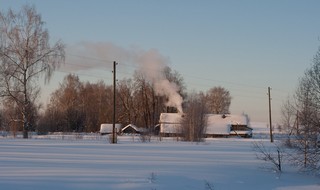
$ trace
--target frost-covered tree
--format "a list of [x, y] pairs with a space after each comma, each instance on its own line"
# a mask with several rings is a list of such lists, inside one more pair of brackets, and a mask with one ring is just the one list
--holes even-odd
[[[310, 171], [311, 170], [319, 170], [320, 169], [319, 165], [320, 157], [319, 145], [317, 143], [317, 139], [319, 138], [320, 130], [320, 47], [313, 60], [313, 64], [310, 68], [306, 70], [304, 76], [300, 80], [296, 91], [294, 95], [294, 103], [287, 102], [283, 107], [284, 112], [283, 117], [287, 123], [287, 127], [291, 128], [288, 142], [290, 142], [289, 146], [293, 147], [294, 152], [292, 155], [292, 161], [297, 165], [301, 167], [301, 169]], [[292, 124], [292, 117], [295, 118]]]
[[29, 114], [31, 112], [35, 97], [39, 92], [39, 77], [44, 76], [45, 80], [49, 81], [53, 71], [58, 65], [64, 61], [64, 46], [60, 41], [51, 46], [49, 42], [49, 34], [41, 17], [33, 6], [25, 5], [18, 13], [10, 9], [7, 13], [0, 12], [0, 92], [1, 92], [0, 96], [15, 102], [21, 115], [21, 121], [23, 124], [23, 137], [28, 139], [28, 134], [31, 118]]

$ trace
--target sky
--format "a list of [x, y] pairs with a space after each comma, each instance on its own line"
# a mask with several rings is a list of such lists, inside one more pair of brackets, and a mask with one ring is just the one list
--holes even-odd
[[6, 11], [10, 8], [17, 11], [26, 3], [34, 5], [46, 23], [52, 44], [59, 40], [66, 44], [66, 63], [54, 75], [50, 83], [42, 88], [41, 102], [48, 103], [52, 92], [58, 88], [65, 75], [69, 73], [77, 74], [81, 80], [95, 82], [103, 79], [107, 84], [112, 84], [112, 62], [117, 60], [117, 79], [130, 78], [137, 65], [132, 63], [132, 55], [144, 52], [156, 52], [166, 60], [166, 64], [179, 73], [183, 77], [189, 92], [205, 92], [211, 88], [218, 86], [223, 87], [229, 91], [232, 97], [230, 109], [231, 114], [248, 114], [252, 121], [268, 122], [269, 117], [267, 87], [271, 87], [272, 118], [274, 123], [281, 123], [281, 106], [286, 99], [293, 95], [299, 80], [304, 74], [305, 70], [311, 66], [313, 57], [318, 50], [320, 35], [319, 11], [320, 1], [314, 0], [270, 0], [266, 1], [248, 0], [198, 0], [92, 0], [0, 0], [0, 11]]

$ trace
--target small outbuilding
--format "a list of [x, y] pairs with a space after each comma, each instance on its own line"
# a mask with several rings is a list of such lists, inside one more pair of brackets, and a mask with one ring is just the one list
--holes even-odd
[[145, 128], [140, 128], [132, 124], [128, 124], [128, 125], [122, 128], [121, 130], [121, 134], [130, 135], [143, 134], [147, 132]]
[[[113, 132], [113, 124], [101, 124], [100, 129], [100, 133], [101, 135], [112, 134]], [[122, 126], [121, 124], [115, 124], [116, 133], [118, 134], [121, 130]]]

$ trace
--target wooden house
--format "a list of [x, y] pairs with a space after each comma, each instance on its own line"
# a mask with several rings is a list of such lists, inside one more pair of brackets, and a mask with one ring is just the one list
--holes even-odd
[[[205, 129], [204, 136], [207, 137], [224, 137], [235, 136], [248, 137], [252, 137], [252, 128], [250, 127], [246, 116], [242, 115], [218, 114], [206, 114], [207, 122]], [[159, 126], [160, 127], [159, 131], [159, 135], [164, 136], [177, 136], [181, 135], [182, 127], [182, 118], [188, 116], [178, 113], [161, 113], [160, 117]]]

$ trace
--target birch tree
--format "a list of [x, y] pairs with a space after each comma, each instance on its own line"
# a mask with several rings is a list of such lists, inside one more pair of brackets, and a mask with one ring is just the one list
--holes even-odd
[[298, 88], [295, 95], [296, 103], [297, 117], [296, 115], [297, 121], [296, 128], [297, 132], [293, 141], [292, 142], [295, 152], [292, 156], [292, 160], [295, 164], [295, 165], [299, 166], [304, 170], [319, 170], [319, 163], [320, 159], [319, 152], [319, 148], [317, 144], [317, 139], [319, 135], [320, 129], [319, 131], [320, 107], [319, 99], [320, 91], [320, 62], [318, 61], [306, 72], [304, 77], [300, 81]]
[[17, 105], [22, 118], [23, 128], [23, 137], [28, 139], [29, 122], [29, 114], [32, 103], [31, 97], [38, 93], [39, 89], [39, 79], [42, 77], [48, 82], [55, 68], [64, 61], [65, 54], [64, 50], [64, 46], [59, 40], [52, 47], [49, 42], [49, 34], [42, 19], [40, 14], [38, 14], [34, 6], [25, 5], [19, 12], [15, 12], [9, 8], [8, 13], [0, 12], [0, 74], [1, 82], [0, 87], [1, 97], [12, 99]]
[[300, 80], [293, 98], [294, 101], [289, 101], [284, 104], [282, 108], [283, 111], [282, 116], [284, 120], [284, 125], [289, 128], [288, 133], [287, 145], [294, 149], [292, 155], [291, 153], [292, 162], [303, 170], [310, 171], [319, 171], [320, 153], [319, 145], [317, 142], [320, 132], [320, 62], [320, 47], [313, 60], [313, 65], [305, 71], [304, 75]]

